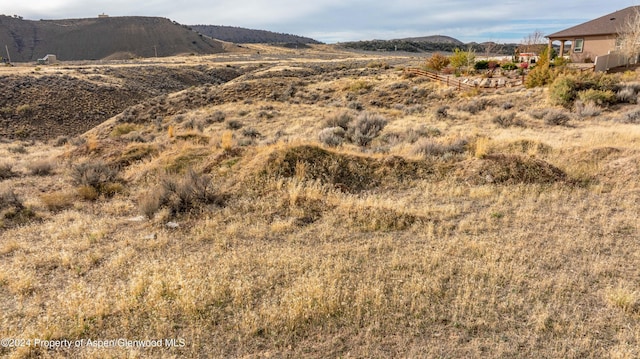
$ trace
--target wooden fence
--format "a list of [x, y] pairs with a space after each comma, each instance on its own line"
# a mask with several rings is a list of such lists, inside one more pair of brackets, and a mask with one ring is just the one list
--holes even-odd
[[[513, 81], [499, 80], [493, 81], [489, 79], [485, 79], [481, 81], [466, 82], [458, 78], [416, 68], [406, 68], [403, 73], [418, 76], [422, 76], [455, 88], [459, 91], [463, 90], [480, 89], [492, 89], [510, 86], [516, 86], [524, 83], [524, 76], [515, 83]], [[483, 85], [482, 82], [486, 82]]]

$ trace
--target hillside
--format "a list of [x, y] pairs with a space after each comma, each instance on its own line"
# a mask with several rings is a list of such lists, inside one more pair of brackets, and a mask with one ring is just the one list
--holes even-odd
[[[400, 51], [420, 53], [423, 52], [452, 52], [457, 48], [466, 50], [470, 49], [478, 53], [485, 53], [488, 43], [464, 43], [454, 38], [440, 35], [430, 36], [389, 40], [369, 40], [339, 43], [336, 45], [339, 47], [367, 51]], [[496, 54], [512, 55], [518, 44], [500, 44], [491, 46], [492, 52]]]
[[25, 62], [34, 61], [48, 54], [56, 54], [59, 60], [86, 60], [119, 57], [129, 58], [134, 57], [152, 57], [157, 56], [162, 57], [183, 54], [212, 54], [224, 51], [222, 43], [202, 36], [177, 23], [165, 18], [153, 17], [117, 17], [34, 21], [5, 16], [0, 16], [0, 44], [8, 45], [12, 62]]
[[396, 40], [402, 41], [415, 42], [438, 43], [450, 44], [459, 45], [465, 45], [462, 41], [449, 36], [439, 35], [433, 35], [431, 36], [415, 37], [399, 39]]
[[190, 27], [197, 32], [215, 39], [236, 43], [269, 43], [273, 44], [278, 43], [301, 44], [320, 44], [320, 42], [310, 38], [294, 35], [261, 30], [256, 30], [238, 27], [229, 26], [207, 25], [191, 25]]
[[[580, 90], [573, 106], [553, 106], [549, 89], [515, 87], [461, 91], [399, 70], [419, 66], [424, 60], [419, 56], [342, 52], [321, 44], [303, 52], [263, 45], [243, 45], [252, 51], [119, 64], [102, 63], [72, 64], [16, 74], [20, 67], [0, 68], [15, 85], [10, 97], [40, 76], [51, 78], [37, 85], [54, 93], [61, 85], [78, 88], [68, 96], [80, 96], [91, 83], [101, 88], [150, 88], [183, 72], [228, 74], [234, 79], [184, 87], [168, 81], [164, 93], [154, 92], [85, 133], [47, 141], [31, 138], [0, 141], [0, 339], [1, 358], [638, 358], [640, 343], [640, 110], [640, 76], [632, 71], [608, 77], [565, 70], [564, 78], [598, 79], [610, 86], [615, 103], [581, 103], [588, 90]], [[310, 53], [326, 47], [330, 57]], [[26, 108], [38, 116], [45, 106]]]

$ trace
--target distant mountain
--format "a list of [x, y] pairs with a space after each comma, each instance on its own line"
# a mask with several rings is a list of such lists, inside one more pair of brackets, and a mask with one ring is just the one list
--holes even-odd
[[213, 25], [191, 25], [190, 28], [197, 32], [215, 39], [236, 43], [276, 43], [299, 44], [322, 44], [320, 42], [310, 38], [294, 35], [261, 30], [256, 30], [238, 27]]
[[518, 45], [514, 44], [506, 44], [484, 43], [480, 44], [473, 42], [466, 44], [452, 37], [440, 35], [416, 37], [411, 38], [388, 40], [374, 40], [347, 42], [335, 44], [340, 47], [366, 51], [397, 51], [414, 52], [418, 53], [423, 52], [452, 52], [457, 48], [464, 50], [470, 49], [478, 54], [483, 54], [487, 52], [494, 54], [512, 55]]
[[[165, 18], [153, 17], [108, 17], [77, 19], [31, 21], [20, 18], [0, 15], [0, 44], [8, 46], [12, 62], [34, 61], [48, 54], [55, 54], [59, 60], [83, 60], [122, 57], [161, 57], [182, 54], [204, 54], [219, 53], [224, 51], [222, 43], [198, 34], [184, 26]], [[4, 46], [2, 47], [1, 55], [5, 56]]]
[[399, 41], [417, 42], [436, 43], [448, 44], [461, 45], [465, 44], [461, 41], [450, 36], [438, 35], [431, 35], [433, 36], [413, 37], [409, 38], [397, 39]]

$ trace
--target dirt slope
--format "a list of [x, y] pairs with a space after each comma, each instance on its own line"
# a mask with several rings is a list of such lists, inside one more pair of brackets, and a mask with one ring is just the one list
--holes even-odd
[[165, 18], [153, 17], [119, 17], [34, 21], [4, 16], [0, 16], [0, 43], [7, 44], [13, 62], [25, 62], [34, 61], [48, 54], [56, 54], [59, 60], [81, 60], [102, 59], [117, 53], [128, 53], [136, 57], [152, 57], [156, 56], [163, 57], [187, 53], [204, 54], [224, 52], [222, 43], [200, 35], [186, 27]]

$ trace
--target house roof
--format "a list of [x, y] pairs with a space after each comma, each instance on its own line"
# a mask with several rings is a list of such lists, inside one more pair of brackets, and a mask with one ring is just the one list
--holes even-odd
[[572, 27], [546, 36], [548, 38], [571, 38], [579, 36], [600, 35], [617, 34], [624, 24], [627, 19], [640, 11], [640, 6], [633, 6], [608, 14], [598, 18]]

